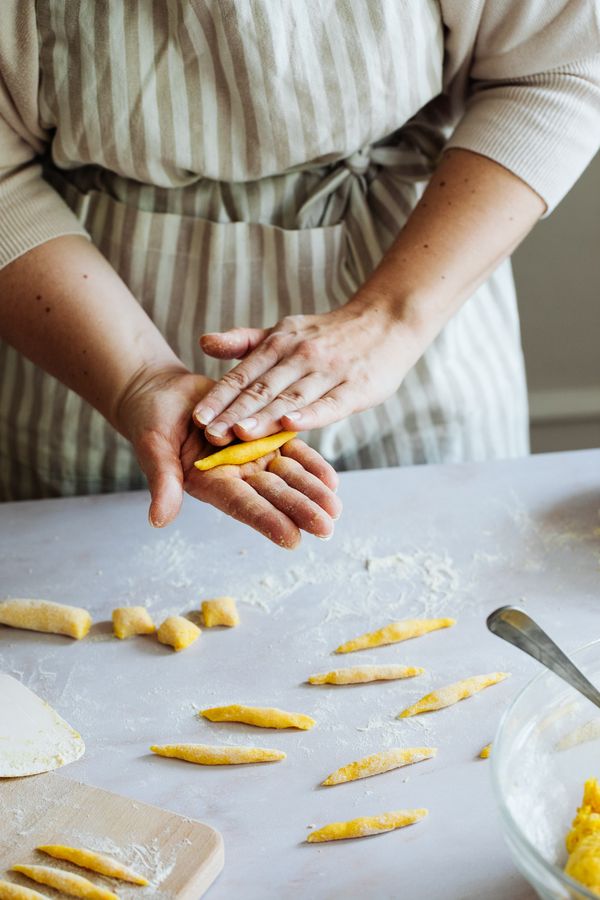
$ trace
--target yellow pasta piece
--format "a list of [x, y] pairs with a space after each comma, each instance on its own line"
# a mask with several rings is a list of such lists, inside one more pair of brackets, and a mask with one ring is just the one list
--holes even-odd
[[215, 746], [200, 744], [184, 744], [164, 745], [160, 746], [154, 745], [150, 746], [151, 751], [161, 756], [180, 759], [189, 762], [201, 765], [232, 765], [278, 761], [286, 758], [286, 754], [279, 750], [251, 747]]
[[327, 777], [322, 783], [323, 786], [331, 786], [379, 774], [434, 757], [437, 753], [437, 748], [418, 747], [416, 748], [397, 748], [373, 754], [351, 763], [340, 768]]
[[156, 631], [156, 627], [147, 609], [141, 606], [115, 608], [112, 613], [113, 629], [115, 636], [120, 639], [125, 639], [137, 635], [143, 635], [152, 634]]
[[403, 711], [397, 718], [404, 718], [447, 707], [469, 697], [485, 688], [498, 683], [509, 677], [509, 673], [495, 672], [489, 674], [474, 676], [452, 684], [426, 695], [417, 702]]
[[109, 890], [95, 884], [84, 877], [62, 870], [46, 866], [34, 865], [14, 865], [11, 870], [20, 873], [37, 882], [48, 886], [69, 895], [90, 900], [118, 900], [118, 896]]
[[232, 597], [221, 597], [202, 601], [201, 605], [204, 623], [206, 627], [223, 626], [234, 627], [238, 625], [240, 620], [235, 601]]
[[339, 646], [334, 652], [340, 654], [395, 643], [414, 638], [436, 630], [446, 628], [454, 625], [457, 620], [450, 618], [439, 618], [437, 619], [408, 619], [392, 623], [376, 631], [366, 633]]
[[302, 730], [310, 730], [316, 723], [310, 716], [299, 713], [287, 712], [276, 708], [243, 706], [238, 704], [202, 710], [199, 714], [213, 722], [238, 722], [266, 728], [296, 728]]
[[483, 747], [479, 754], [480, 758], [485, 759], [489, 758], [491, 751], [492, 745], [490, 742], [489, 744]]
[[49, 900], [48, 896], [42, 894], [35, 890], [29, 889], [13, 883], [2, 880], [0, 880], [0, 900]]
[[428, 813], [428, 809], [418, 809], [394, 811], [371, 817], [361, 817], [347, 821], [328, 824], [308, 835], [307, 842], [312, 843], [368, 836], [386, 832], [413, 824], [424, 818]]
[[188, 619], [180, 616], [171, 616], [164, 620], [157, 632], [157, 637], [160, 643], [171, 645], [176, 652], [180, 651], [186, 648], [190, 645], [198, 638], [201, 633], [201, 629]]
[[264, 456], [296, 437], [297, 433], [284, 431], [259, 439], [230, 445], [202, 459], [197, 460], [194, 464], [197, 469], [204, 471], [223, 465], [240, 465], [251, 462]]
[[91, 626], [92, 620], [88, 612], [82, 608], [42, 600], [30, 599], [12, 599], [0, 602], [0, 624], [18, 628], [48, 633], [62, 634], [76, 639], [80, 639], [86, 636]]
[[578, 810], [566, 839], [566, 846], [569, 856], [565, 868], [565, 873], [586, 887], [594, 894], [600, 897], [600, 786], [595, 778], [585, 781], [582, 803]]
[[148, 885], [148, 880], [115, 860], [102, 854], [82, 848], [77, 848], [61, 845], [40, 845], [36, 849], [57, 859], [66, 860], [79, 866], [104, 875], [139, 885]]
[[398, 665], [365, 665], [334, 670], [326, 673], [313, 675], [308, 678], [309, 683], [315, 685], [329, 684], [342, 685], [401, 679], [414, 677], [424, 673], [425, 669], [419, 667]]

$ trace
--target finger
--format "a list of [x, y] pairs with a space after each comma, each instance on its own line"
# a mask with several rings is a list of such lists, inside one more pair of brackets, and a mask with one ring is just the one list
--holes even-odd
[[285, 444], [279, 449], [282, 456], [294, 459], [301, 464], [306, 471], [310, 472], [333, 491], [336, 491], [339, 483], [339, 478], [337, 473], [333, 467], [315, 450], [299, 439], [293, 439]]
[[277, 475], [291, 487], [300, 492], [319, 506], [334, 520], [339, 519], [342, 511], [342, 504], [340, 499], [320, 480], [314, 475], [306, 471], [300, 463], [293, 459], [278, 455], [268, 464], [268, 471]]
[[179, 456], [164, 435], [152, 431], [143, 435], [136, 443], [135, 448], [139, 463], [147, 479], [151, 497], [148, 519], [151, 525], [157, 528], [165, 527], [176, 518], [183, 500], [183, 473]]
[[357, 411], [355, 391], [346, 383], [338, 386], [312, 403], [299, 410], [288, 413], [281, 417], [281, 424], [286, 429], [294, 431], [301, 431], [320, 428], [338, 421]]
[[246, 483], [251, 485], [262, 497], [292, 520], [299, 528], [318, 537], [326, 539], [332, 535], [334, 526], [331, 517], [312, 500], [299, 491], [291, 487], [284, 481], [276, 475], [268, 471], [263, 471], [251, 475], [246, 478]]
[[222, 359], [238, 359], [243, 357], [257, 346], [269, 333], [269, 329], [249, 328], [235, 328], [224, 332], [207, 333], [201, 336], [200, 345], [204, 353], [212, 357]]
[[211, 504], [233, 518], [251, 527], [278, 545], [286, 549], [293, 549], [299, 544], [301, 537], [299, 530], [293, 521], [255, 490], [252, 485], [239, 478], [233, 478], [225, 476], [215, 476], [211, 473], [199, 473], [192, 493], [200, 499]]
[[228, 429], [226, 425], [222, 428], [222, 435], [214, 431], [216, 424], [215, 419], [251, 384], [276, 365], [283, 351], [282, 343], [272, 335], [265, 340], [244, 360], [224, 375], [216, 384], [203, 398], [194, 410], [193, 415], [195, 422], [202, 427], [214, 422], [212, 431], [213, 443], [227, 443], [227, 439], [222, 437]]
[[[319, 373], [310, 374], [281, 388], [273, 401], [269, 403], [260, 411], [250, 410], [243, 419], [234, 420], [233, 429], [235, 435], [243, 440], [250, 440], [276, 432], [281, 430], [281, 417], [286, 413], [306, 406], [330, 390], [335, 385], [330, 376], [325, 376]], [[237, 402], [227, 410], [225, 415], [229, 416]], [[281, 363], [273, 372], [283, 367]]]

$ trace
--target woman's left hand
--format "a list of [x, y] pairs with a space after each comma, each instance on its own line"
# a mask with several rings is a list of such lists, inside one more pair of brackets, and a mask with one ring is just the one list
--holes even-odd
[[235, 437], [248, 440], [274, 433], [282, 429], [300, 431], [319, 428], [381, 403], [397, 389], [406, 373], [419, 357], [421, 351], [412, 331], [381, 304], [355, 299], [344, 306], [326, 314], [288, 316], [270, 329], [237, 328], [227, 332], [201, 336], [201, 346], [208, 355], [224, 359], [243, 358], [241, 363], [224, 375], [195, 408], [194, 419], [199, 425], [206, 426], [206, 437], [214, 445], [226, 445]]

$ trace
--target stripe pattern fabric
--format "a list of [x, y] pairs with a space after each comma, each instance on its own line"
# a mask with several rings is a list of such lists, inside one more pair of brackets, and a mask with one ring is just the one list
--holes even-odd
[[[218, 379], [228, 366], [202, 356], [198, 335], [244, 325], [268, 327], [285, 315], [323, 313], [349, 300], [391, 244], [416, 203], [445, 143], [444, 121], [431, 102], [441, 91], [443, 43], [439, 8], [435, 0], [303, 0], [192, 0], [135, 0], [121, 5], [89, 0], [39, 0], [38, 11], [41, 74], [39, 104], [44, 127], [55, 131], [44, 172], [188, 368]], [[517, 456], [527, 452], [527, 406], [517, 310], [509, 264], [505, 262], [452, 319], [389, 401], [307, 436], [309, 441], [339, 469]], [[0, 455], [10, 460], [0, 494], [5, 499], [127, 490], [144, 483], [131, 448], [87, 403], [11, 349], [0, 344]]]

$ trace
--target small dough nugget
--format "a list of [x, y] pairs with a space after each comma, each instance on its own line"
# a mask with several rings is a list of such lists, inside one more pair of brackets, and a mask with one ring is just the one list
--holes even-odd
[[85, 609], [43, 600], [29, 599], [11, 599], [0, 602], [0, 623], [12, 627], [48, 633], [62, 634], [76, 639], [80, 639], [86, 636], [92, 624], [91, 616]]
[[425, 696], [399, 714], [398, 718], [404, 718], [448, 707], [488, 687], [498, 683], [509, 677], [509, 673], [495, 672], [489, 674], [474, 676], [447, 686]]
[[174, 744], [160, 746], [154, 745], [150, 746], [151, 751], [161, 756], [180, 759], [200, 765], [231, 765], [278, 761], [286, 758], [286, 754], [279, 750], [251, 747], [216, 746], [200, 744]]
[[386, 832], [413, 824], [424, 818], [428, 813], [428, 809], [418, 809], [394, 811], [371, 817], [360, 817], [349, 821], [332, 823], [324, 826], [308, 835], [307, 842], [312, 843], [368, 836]]
[[564, 871], [568, 875], [588, 888], [592, 894], [600, 897], [600, 786], [594, 777], [585, 781], [582, 802], [572, 823], [571, 828], [566, 838], [566, 848], [569, 855]]
[[483, 759], [486, 759], [490, 757], [490, 755], [492, 747], [492, 743], [487, 744], [489, 745], [484, 746], [480, 752], [479, 757]]
[[235, 600], [230, 597], [220, 597], [202, 601], [201, 605], [204, 623], [206, 627], [223, 626], [236, 627], [240, 621]]
[[157, 632], [157, 637], [160, 643], [171, 645], [175, 651], [180, 651], [186, 648], [190, 645], [198, 638], [201, 633], [201, 629], [188, 619], [180, 616], [171, 616], [164, 620]]
[[235, 722], [253, 725], [260, 727], [281, 729], [286, 728], [296, 728], [302, 730], [309, 730], [317, 723], [310, 716], [299, 713], [287, 712], [276, 708], [243, 706], [238, 704], [202, 710], [199, 714], [213, 722]]
[[438, 748], [418, 747], [416, 748], [396, 748], [370, 755], [340, 768], [327, 777], [322, 783], [323, 786], [331, 786], [387, 772], [393, 769], [419, 762], [436, 756]]
[[36, 849], [57, 859], [66, 860], [79, 866], [104, 875], [139, 885], [148, 885], [149, 881], [125, 866], [109, 857], [99, 853], [82, 848], [77, 848], [61, 845], [41, 845]]
[[258, 459], [277, 449], [295, 437], [297, 433], [284, 431], [259, 439], [230, 445], [202, 459], [195, 461], [194, 466], [201, 471], [205, 471], [221, 465], [241, 465]]
[[113, 629], [115, 636], [120, 639], [125, 639], [137, 635], [143, 635], [152, 634], [156, 631], [156, 627], [147, 609], [141, 606], [115, 608], [112, 613]]
[[329, 672], [310, 676], [308, 682], [314, 685], [330, 684], [343, 685], [410, 678], [422, 674], [426, 671], [420, 667], [397, 665], [365, 665], [334, 670]]
[[119, 900], [116, 894], [95, 884], [87, 879], [67, 871], [46, 866], [34, 865], [14, 865], [11, 870], [25, 875], [33, 880], [69, 895], [90, 900]]
[[23, 887], [19, 885], [2, 880], [0, 880], [0, 900], [49, 900], [48, 896], [42, 894], [37, 891]]
[[339, 646], [334, 652], [340, 654], [399, 642], [417, 637], [436, 630], [453, 626], [457, 620], [450, 618], [439, 618], [437, 619], [408, 619], [392, 623], [376, 631], [366, 633]]

